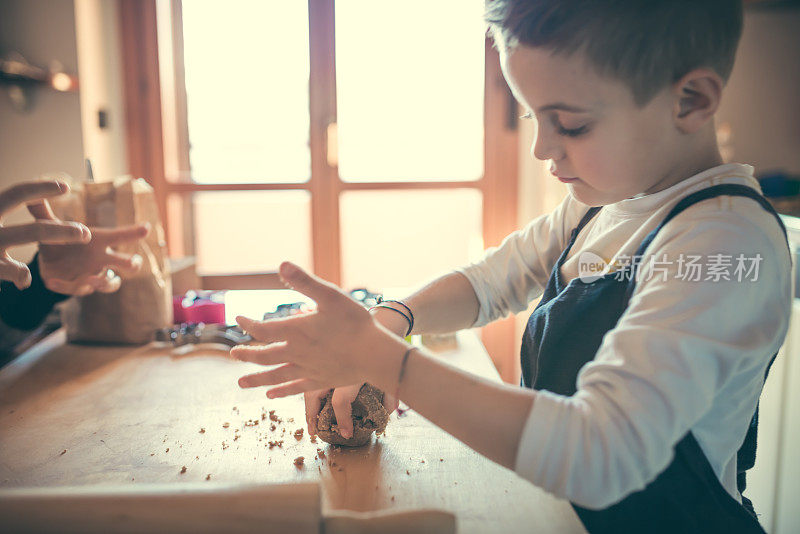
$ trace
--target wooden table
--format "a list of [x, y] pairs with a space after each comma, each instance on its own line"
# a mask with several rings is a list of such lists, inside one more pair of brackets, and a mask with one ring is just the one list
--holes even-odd
[[[567, 502], [559, 500], [481, 456], [413, 411], [392, 418], [385, 434], [364, 448], [349, 450], [311, 442], [305, 430], [301, 439], [294, 438], [295, 429], [305, 429], [302, 396], [268, 400], [263, 389], [241, 390], [236, 384], [237, 377], [257, 369], [256, 365], [232, 360], [221, 350], [199, 349], [188, 352], [151, 345], [135, 348], [81, 346], [65, 344], [64, 332], [58, 331], [0, 371], [0, 488], [199, 483], [212, 485], [318, 482], [322, 489], [322, 515], [339, 510], [367, 511], [436, 508], [454, 512], [460, 533], [509, 532], [585, 532]], [[458, 349], [439, 354], [440, 358], [482, 376], [501, 380], [475, 334], [461, 331], [458, 335]], [[271, 409], [280, 419], [273, 432], [269, 415]], [[306, 458], [303, 467], [296, 467], [292, 461], [299, 456]], [[283, 440], [282, 446], [269, 447], [269, 441]]]

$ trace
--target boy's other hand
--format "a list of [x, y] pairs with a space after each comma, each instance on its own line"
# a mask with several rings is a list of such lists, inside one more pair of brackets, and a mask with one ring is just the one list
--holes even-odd
[[[334, 388], [332, 402], [339, 432], [344, 438], [351, 438], [353, 433], [352, 414], [352, 404], [356, 398], [363, 384]], [[322, 406], [322, 401], [330, 390], [322, 389], [308, 392], [304, 394], [308, 431], [310, 435], [317, 435], [316, 421]], [[391, 395], [385, 392], [384, 397], [384, 406], [390, 414], [398, 408], [399, 401]]]
[[[11, 258], [7, 251], [10, 247], [36, 242], [50, 245], [73, 243], [87, 243], [91, 238], [91, 233], [87, 227], [79, 223], [60, 221], [54, 217], [26, 224], [11, 226], [3, 226], [0, 222], [0, 279], [12, 281], [20, 291], [31, 284], [31, 273], [25, 264]], [[19, 205], [32, 202], [49, 208], [46, 198], [62, 195], [70, 190], [66, 183], [58, 181], [30, 181], [17, 184], [0, 192], [0, 219]]]

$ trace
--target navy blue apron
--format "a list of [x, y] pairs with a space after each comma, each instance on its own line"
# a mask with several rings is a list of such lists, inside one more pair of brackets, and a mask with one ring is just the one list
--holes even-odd
[[[588, 362], [593, 360], [606, 333], [614, 328], [626, 309], [635, 285], [637, 261], [588, 283], [576, 278], [564, 285], [560, 269], [581, 230], [602, 208], [594, 207], [589, 209], [571, 235], [568, 243], [555, 264], [540, 302], [529, 318], [522, 342], [521, 357], [523, 386], [569, 396], [575, 394], [578, 371]], [[764, 532], [757, 520], [751, 502], [743, 496], [743, 504], [739, 503], [724, 489], [692, 433], [688, 432], [676, 445], [674, 458], [668, 467], [643, 489], [629, 495], [619, 502], [603, 510], [590, 510], [571, 504], [590, 533], [620, 532], [708, 533], [713, 532]], [[718, 196], [729, 195], [751, 197], [776, 217], [785, 235], [786, 231], [781, 220], [768, 201], [753, 188], [734, 184], [723, 184], [710, 187], [684, 197], [642, 242], [634, 257], [640, 258], [658, 233], [670, 220], [695, 203]], [[756, 409], [743, 444], [737, 454], [737, 484], [740, 492], [745, 490], [745, 471], [753, 466], [755, 459], [757, 420]]]

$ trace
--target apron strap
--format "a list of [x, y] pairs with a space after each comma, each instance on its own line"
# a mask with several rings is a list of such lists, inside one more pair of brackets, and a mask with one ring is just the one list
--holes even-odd
[[[780, 217], [766, 198], [753, 188], [739, 184], [720, 184], [699, 191], [689, 195], [679, 201], [660, 224], [646, 236], [636, 253], [636, 258], [643, 258], [646, 250], [655, 238], [659, 231], [673, 218], [692, 205], [708, 199], [720, 196], [742, 196], [752, 198], [775, 217], [785, 237], [787, 246], [791, 251], [785, 226]], [[746, 487], [746, 471], [754, 466], [756, 453], [756, 442], [758, 418], [758, 406], [757, 406], [741, 446], [737, 452], [737, 485], [739, 492], [743, 493]], [[635, 260], [631, 266], [632, 270], [627, 290], [627, 300], [631, 297], [635, 287], [636, 273], [639, 263]], [[755, 516], [752, 504], [747, 498], [742, 495], [744, 507]], [[772, 363], [778, 354], [774, 354], [771, 359], [765, 372], [765, 381]]]
[[639, 257], [643, 257], [645, 251], [662, 228], [677, 215], [692, 205], [708, 199], [720, 196], [743, 196], [751, 198], [760, 203], [762, 207], [772, 214], [776, 219], [788, 243], [787, 231], [780, 217], [766, 198], [751, 187], [738, 184], [719, 184], [721, 185], [712, 186], [689, 195], [680, 200], [673, 208], [661, 223], [649, 234], [645, 238], [638, 249], [636, 255]]

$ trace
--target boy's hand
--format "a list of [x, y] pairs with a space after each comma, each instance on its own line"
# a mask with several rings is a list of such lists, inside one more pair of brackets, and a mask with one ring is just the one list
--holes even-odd
[[[127, 276], [133, 275], [141, 268], [142, 258], [138, 255], [123, 254], [112, 250], [112, 246], [141, 239], [149, 233], [149, 225], [139, 225], [111, 229], [103, 228], [91, 228], [91, 241], [83, 244], [40, 245], [38, 258], [41, 277], [46, 287], [52, 291], [63, 294], [78, 296], [83, 296], [97, 291], [107, 293], [116, 291], [120, 286], [121, 280], [117, 273]], [[59, 221], [46, 201], [39, 201], [28, 205], [29, 212], [40, 221]]]
[[[309, 400], [319, 399], [320, 393], [335, 387], [363, 383], [386, 373], [397, 372], [385, 370], [379, 358], [371, 358], [374, 349], [394, 341], [402, 343], [374, 321], [368, 311], [335, 286], [312, 275], [285, 261], [280, 268], [280, 274], [287, 286], [312, 298], [318, 304], [315, 312], [282, 319], [258, 321], [242, 317], [236, 318], [239, 325], [257, 340], [271, 345], [257, 347], [239, 346], [232, 349], [231, 353], [234, 357], [263, 365], [283, 364], [271, 370], [242, 377], [239, 381], [240, 387], [254, 387], [266, 385], [279, 385], [267, 391], [269, 398], [281, 397], [299, 393], [316, 392]], [[343, 405], [347, 399], [342, 392], [336, 400]], [[337, 412], [337, 420], [349, 421], [345, 414], [340, 420]]]
[[[352, 405], [364, 383], [359, 384], [335, 388], [331, 401], [340, 433], [345, 438], [352, 437]], [[316, 421], [322, 406], [322, 401], [330, 389], [322, 389], [304, 393], [306, 418], [309, 435], [317, 435]], [[383, 308], [374, 308], [371, 313], [377, 322], [401, 338], [407, 329], [407, 322], [399, 315]], [[384, 392], [384, 406], [390, 414], [398, 408], [400, 402], [392, 395]]]
[[[345, 438], [351, 438], [353, 433], [352, 416], [352, 404], [356, 398], [363, 384], [341, 387], [334, 389], [331, 402], [333, 407], [339, 432]], [[304, 396], [308, 429], [310, 435], [317, 434], [316, 420], [321, 408], [322, 401], [330, 390], [326, 389], [306, 392]], [[390, 414], [398, 408], [399, 402], [394, 396], [384, 392], [384, 406]]]
[[[23, 263], [13, 259], [7, 254], [7, 248], [33, 242], [48, 244], [87, 243], [91, 238], [91, 232], [83, 224], [53, 220], [38, 220], [33, 223], [7, 227], [0, 224], [0, 279], [12, 281], [20, 291], [31, 284], [31, 275], [27, 266]], [[30, 181], [17, 184], [0, 192], [0, 218], [22, 203], [36, 202], [46, 206], [46, 198], [58, 196], [69, 191], [68, 184], [58, 181]]]

